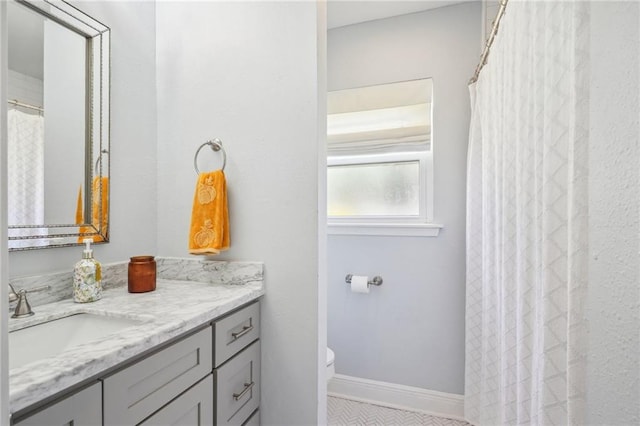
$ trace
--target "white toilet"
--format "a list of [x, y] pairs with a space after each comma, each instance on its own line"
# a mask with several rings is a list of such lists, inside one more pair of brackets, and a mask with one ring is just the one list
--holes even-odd
[[331, 379], [334, 376], [335, 372], [334, 361], [335, 363], [335, 355], [333, 351], [329, 348], [327, 346], [327, 380]]

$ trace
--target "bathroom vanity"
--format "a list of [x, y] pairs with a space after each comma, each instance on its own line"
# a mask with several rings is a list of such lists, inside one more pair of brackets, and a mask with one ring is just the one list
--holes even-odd
[[[77, 317], [86, 324], [92, 324], [98, 336], [103, 325], [122, 323], [118, 330], [74, 345], [52, 355], [10, 368], [10, 404], [13, 425], [19, 426], [72, 424], [77, 425], [226, 425], [259, 424], [260, 376], [260, 319], [259, 298], [264, 292], [262, 280], [262, 265], [258, 263], [259, 274], [245, 272], [253, 268], [225, 268], [234, 262], [221, 263], [224, 267], [212, 272], [202, 270], [202, 262], [174, 261], [177, 266], [159, 274], [156, 291], [136, 294], [128, 293], [125, 285], [107, 289], [100, 301], [88, 304], [75, 304], [69, 299], [34, 307], [35, 315], [26, 319], [12, 319], [9, 324], [10, 334], [23, 327], [44, 322], [55, 325], [56, 320]], [[166, 278], [184, 274], [185, 280]], [[172, 262], [166, 260], [161, 262], [161, 268]], [[38, 349], [40, 342], [34, 341], [34, 349]], [[53, 329], [46, 334], [56, 334]]]

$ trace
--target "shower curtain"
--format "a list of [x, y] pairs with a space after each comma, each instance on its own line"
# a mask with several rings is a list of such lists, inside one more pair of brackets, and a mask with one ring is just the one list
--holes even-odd
[[[11, 108], [8, 112], [8, 170], [8, 224], [44, 224], [44, 120], [43, 116], [24, 113]], [[20, 245], [18, 241], [13, 241], [12, 246]], [[25, 235], [25, 231], [21, 230], [20, 234]], [[35, 229], [34, 236], [39, 231]], [[12, 235], [11, 230], [8, 235]]]
[[583, 424], [585, 367], [585, 323], [583, 309], [587, 289], [588, 159], [588, 134], [589, 4], [581, 1], [544, 2], [511, 0], [508, 4], [486, 66], [475, 84], [470, 87], [472, 110], [468, 159], [465, 414], [467, 420], [476, 425], [523, 424]]

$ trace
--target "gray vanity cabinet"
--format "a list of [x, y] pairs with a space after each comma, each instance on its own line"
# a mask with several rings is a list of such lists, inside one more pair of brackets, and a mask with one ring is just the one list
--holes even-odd
[[252, 426], [259, 425], [260, 377], [260, 315], [259, 302], [255, 302], [215, 321], [205, 327], [158, 349], [140, 360], [129, 363], [113, 373], [100, 378], [98, 382], [58, 401], [34, 414], [23, 417], [13, 426], [133, 426], [153, 426], [164, 425], [187, 426], [236, 425]]
[[98, 426], [102, 424], [102, 393], [101, 384], [98, 382], [72, 395], [67, 397], [40, 411], [15, 423], [14, 426]]
[[[104, 426], [137, 425], [171, 401], [210, 373], [212, 369], [212, 338], [211, 327], [207, 327], [108, 377], [103, 380], [104, 418]], [[212, 398], [208, 404], [212, 406]]]

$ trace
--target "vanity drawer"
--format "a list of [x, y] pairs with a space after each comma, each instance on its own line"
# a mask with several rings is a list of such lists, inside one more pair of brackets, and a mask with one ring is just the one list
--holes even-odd
[[215, 349], [215, 367], [219, 366], [243, 348], [260, 337], [260, 316], [259, 303], [256, 302], [214, 323]]
[[102, 424], [102, 391], [100, 383], [95, 383], [89, 387], [70, 396], [42, 410], [35, 414], [15, 423], [14, 426], [63, 426], [67, 425], [84, 426], [98, 426]]
[[208, 327], [108, 377], [103, 380], [104, 414], [104, 426], [112, 426], [135, 425], [153, 413], [211, 372], [212, 366], [212, 344], [211, 329]]
[[213, 381], [211, 374], [198, 383], [143, 422], [138, 426], [155, 426], [159, 425], [174, 426], [209, 426], [213, 424]]
[[256, 341], [218, 369], [214, 370], [216, 390], [216, 415], [217, 425], [242, 425], [258, 407], [260, 402], [260, 341]]

